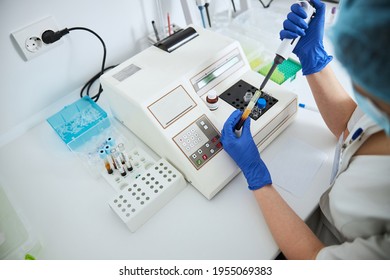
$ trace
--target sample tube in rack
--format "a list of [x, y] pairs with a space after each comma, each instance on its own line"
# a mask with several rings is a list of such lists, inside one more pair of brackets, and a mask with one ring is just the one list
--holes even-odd
[[110, 145], [112, 147], [116, 146], [115, 145], [115, 139], [112, 137], [108, 137], [106, 141], [106, 144]]
[[122, 164], [125, 164], [128, 171], [132, 171], [133, 169], [132, 165], [131, 164], [130, 159], [126, 151], [125, 147], [123, 143], [119, 143], [118, 146], [118, 147], [120, 154], [122, 162]]
[[104, 149], [107, 155], [109, 155], [112, 161], [113, 165], [115, 169], [118, 169], [115, 161], [113, 156], [111, 152], [112, 147], [109, 145], [105, 145]]
[[114, 148], [110, 150], [111, 154], [112, 155], [118, 170], [122, 176], [126, 176], [127, 173], [123, 166], [121, 162], [120, 155], [119, 151], [115, 148]]
[[107, 154], [106, 154], [105, 150], [101, 149], [100, 151], [99, 149], [99, 155], [100, 157], [103, 161], [106, 169], [108, 173], [108, 174], [112, 174], [113, 172], [113, 171], [109, 162], [107, 158]]

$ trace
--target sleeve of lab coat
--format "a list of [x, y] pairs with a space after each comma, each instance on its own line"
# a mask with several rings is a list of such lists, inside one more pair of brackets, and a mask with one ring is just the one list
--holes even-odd
[[351, 242], [345, 242], [339, 245], [334, 245], [323, 248], [317, 255], [317, 259], [321, 259], [334, 260], [339, 259], [350, 260], [359, 259], [363, 260], [384, 259], [390, 259], [390, 233], [386, 233], [381, 235], [372, 236], [368, 238], [357, 238]]

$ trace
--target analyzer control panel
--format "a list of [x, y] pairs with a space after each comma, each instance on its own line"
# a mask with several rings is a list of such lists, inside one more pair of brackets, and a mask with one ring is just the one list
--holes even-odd
[[203, 166], [216, 154], [222, 149], [222, 145], [220, 141], [220, 134], [205, 115], [203, 115], [198, 119], [192, 123], [185, 129], [175, 136], [173, 139], [176, 144], [186, 156], [194, 166], [196, 169], [200, 169]]

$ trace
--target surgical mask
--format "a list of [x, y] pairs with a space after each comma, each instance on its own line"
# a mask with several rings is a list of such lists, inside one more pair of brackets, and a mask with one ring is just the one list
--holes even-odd
[[356, 100], [357, 103], [364, 113], [365, 113], [377, 123], [377, 125], [383, 128], [387, 136], [390, 136], [390, 118], [387, 114], [376, 107], [371, 100], [366, 97], [363, 96], [354, 89], [354, 93]]

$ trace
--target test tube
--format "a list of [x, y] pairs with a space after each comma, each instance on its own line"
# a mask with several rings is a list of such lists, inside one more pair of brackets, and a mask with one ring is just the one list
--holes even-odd
[[105, 145], [104, 149], [107, 155], [109, 155], [112, 161], [113, 165], [115, 169], [118, 169], [113, 156], [111, 153], [111, 151], [112, 147], [109, 145]]
[[253, 108], [251, 113], [253, 118], [256, 119], [261, 115], [261, 110], [257, 107], [255, 107]]
[[122, 161], [123, 164], [125, 164], [128, 171], [132, 171], [133, 169], [133, 168], [130, 161], [129, 157], [126, 151], [125, 147], [123, 143], [119, 143], [118, 146], [118, 147]]
[[259, 98], [257, 102], [257, 107], [259, 110], [259, 114], [261, 115], [263, 109], [266, 108], [267, 103], [266, 99], [262, 98]]
[[113, 172], [113, 171], [109, 162], [107, 158], [107, 154], [106, 154], [105, 150], [101, 149], [100, 151], [99, 149], [99, 155], [100, 157], [103, 161], [106, 169], [108, 173], [108, 174], [112, 174]]
[[122, 176], [126, 176], [127, 173], [123, 166], [121, 162], [120, 155], [116, 148], [114, 148], [110, 150], [111, 154], [112, 155], [118, 170]]
[[245, 121], [249, 115], [256, 104], [261, 94], [261, 92], [260, 90], [256, 90], [256, 91], [246, 108], [243, 113], [240, 120], [239, 121], [236, 125], [235, 128], [236, 130], [240, 130]]
[[250, 102], [251, 98], [252, 100], [253, 94], [251, 91], [247, 91], [244, 96], [243, 98], [245, 103]]
[[106, 144], [110, 145], [111, 147], [115, 146], [115, 139], [112, 137], [108, 137], [106, 140]]

